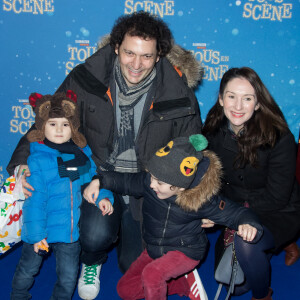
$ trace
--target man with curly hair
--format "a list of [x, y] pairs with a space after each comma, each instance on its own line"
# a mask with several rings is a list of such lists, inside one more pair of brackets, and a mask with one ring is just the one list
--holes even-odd
[[[81, 130], [93, 152], [93, 158], [98, 168], [99, 173], [107, 170], [134, 173], [144, 169], [145, 163], [157, 149], [176, 137], [200, 133], [202, 125], [198, 103], [192, 89], [198, 85], [202, 75], [202, 68], [190, 52], [173, 43], [172, 33], [166, 24], [159, 18], [142, 11], [118, 17], [110, 34], [101, 41], [98, 51], [86, 60], [86, 62], [75, 67], [66, 78], [57, 91], [61, 92], [71, 89], [78, 95], [78, 103], [81, 115]], [[99, 276], [102, 264], [106, 261], [108, 249], [117, 242], [119, 269], [124, 273], [143, 250], [141, 234], [141, 200], [124, 195], [115, 195], [114, 212], [111, 216], [102, 216], [98, 209], [86, 201], [81, 205], [80, 238], [82, 249], [81, 260], [83, 264], [78, 288], [80, 297], [84, 299], [94, 299], [99, 292], [100, 286]], [[15, 165], [26, 165], [30, 149], [23, 137], [11, 158], [7, 172], [12, 173]], [[30, 196], [30, 187], [24, 177], [24, 185], [27, 189], [26, 194]]]

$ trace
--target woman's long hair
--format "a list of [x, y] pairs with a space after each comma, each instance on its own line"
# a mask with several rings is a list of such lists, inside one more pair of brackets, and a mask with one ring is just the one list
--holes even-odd
[[223, 107], [219, 104], [219, 98], [223, 98], [225, 89], [229, 81], [233, 80], [235, 78], [242, 78], [248, 80], [254, 89], [259, 107], [253, 114], [251, 118], [245, 123], [241, 133], [237, 137], [239, 152], [236, 162], [238, 163], [238, 167], [242, 167], [249, 163], [255, 167], [257, 163], [257, 150], [261, 147], [273, 147], [275, 144], [278, 137], [288, 130], [288, 126], [283, 114], [279, 107], [255, 71], [248, 67], [244, 67], [240, 68], [231, 68], [224, 74], [220, 84], [218, 99], [214, 105], [210, 110], [207, 116], [203, 130], [204, 135], [211, 136], [215, 135], [222, 125], [227, 122]]

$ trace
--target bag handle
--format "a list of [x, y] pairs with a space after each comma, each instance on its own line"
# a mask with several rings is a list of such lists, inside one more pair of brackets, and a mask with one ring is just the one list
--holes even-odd
[[[225, 300], [228, 300], [230, 296], [234, 291], [234, 284], [237, 273], [237, 265], [234, 261], [233, 267], [231, 279], [229, 285], [229, 287]], [[218, 300], [223, 286], [222, 282], [221, 284], [220, 282], [214, 299], [214, 300]]]
[[22, 180], [22, 176], [25, 170], [25, 169], [21, 172], [19, 176], [18, 175], [19, 170], [20, 166], [19, 164], [18, 166], [16, 166], [14, 171], [15, 183], [15, 187], [13, 192], [13, 196], [14, 200], [25, 200], [25, 196], [23, 192]]
[[[230, 281], [228, 291], [225, 300], [228, 300], [231, 294], [233, 294], [235, 285], [235, 281], [237, 276], [239, 266], [238, 263], [235, 252], [234, 239], [236, 232], [233, 230], [228, 229], [228, 236], [226, 240], [224, 238], [224, 243], [226, 246], [224, 247], [228, 247], [232, 246], [232, 269]], [[222, 289], [223, 285], [224, 284], [220, 283], [219, 284], [214, 300], [218, 300], [219, 297]]]
[[219, 297], [222, 289], [223, 285], [224, 284], [220, 283], [217, 290], [214, 300], [218, 300]]

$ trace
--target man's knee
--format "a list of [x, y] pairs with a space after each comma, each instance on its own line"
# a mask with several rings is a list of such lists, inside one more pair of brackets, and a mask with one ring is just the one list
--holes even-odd
[[113, 243], [114, 242], [114, 238], [109, 231], [101, 230], [97, 230], [99, 231], [94, 231], [93, 233], [87, 234], [80, 234], [80, 241], [82, 249], [86, 250], [87, 249], [91, 252], [95, 252], [105, 250], [110, 247]]
[[119, 228], [119, 224], [118, 220], [112, 220], [112, 216], [105, 215], [104, 217], [100, 211], [93, 211], [93, 216], [87, 217], [89, 216], [82, 216], [80, 222], [80, 239], [81, 245], [83, 249], [89, 249], [89, 251], [97, 251], [106, 249], [112, 245], [116, 241], [117, 237], [117, 233]]

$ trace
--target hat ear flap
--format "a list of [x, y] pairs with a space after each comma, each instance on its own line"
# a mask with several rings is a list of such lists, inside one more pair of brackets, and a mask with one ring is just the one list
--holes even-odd
[[87, 142], [85, 137], [81, 133], [77, 131], [77, 132], [72, 134], [72, 139], [73, 141], [78, 147], [83, 148], [87, 145]]
[[43, 141], [45, 139], [45, 135], [43, 130], [34, 130], [30, 131], [27, 135], [27, 140], [30, 142], [36, 142]]
[[77, 103], [77, 96], [74, 91], [70, 90], [67, 90], [66, 95], [69, 99], [70, 99], [75, 103]]
[[78, 128], [74, 128], [74, 124], [71, 122], [70, 121], [71, 133], [72, 131], [72, 136], [71, 138], [76, 145], [81, 148], [84, 148], [87, 144], [86, 138], [85, 138], [83, 134], [78, 131]]
[[31, 106], [34, 108], [36, 107], [36, 102], [37, 100], [42, 98], [44, 96], [38, 93], [32, 93], [29, 97], [29, 101]]

